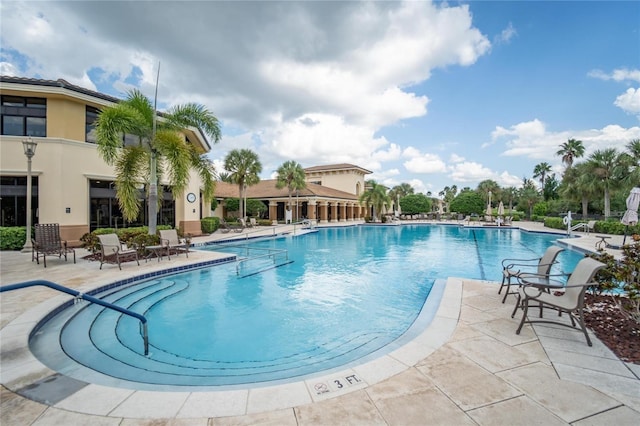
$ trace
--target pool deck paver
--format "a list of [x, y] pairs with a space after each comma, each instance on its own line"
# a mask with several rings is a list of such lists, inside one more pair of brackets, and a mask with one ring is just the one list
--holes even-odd
[[[514, 301], [511, 297], [502, 305], [495, 283], [474, 280], [449, 278], [438, 311], [427, 330], [408, 343], [379, 358], [345, 370], [303, 381], [279, 385], [210, 392], [136, 391], [92, 384], [74, 390], [53, 405], [33, 401], [15, 392], [53, 374], [37, 361], [26, 348], [25, 337], [45, 312], [71, 298], [42, 287], [3, 293], [0, 299], [0, 424], [5, 425], [237, 425], [417, 425], [426, 424], [463, 425], [526, 424], [565, 425], [636, 425], [640, 416], [640, 366], [622, 362], [594, 336], [594, 347], [587, 346], [581, 332], [554, 326], [525, 326], [520, 335], [514, 334], [521, 314], [510, 317]], [[31, 263], [29, 253], [1, 252], [0, 281], [2, 285], [41, 278], [84, 291], [115, 281], [172, 266], [186, 265], [209, 259], [212, 253], [196, 252], [159, 262], [124, 263], [122, 271], [107, 264], [100, 271], [98, 263], [82, 259], [83, 251], [78, 249], [78, 264], [52, 258], [46, 269]], [[245, 238], [262, 233], [291, 232], [294, 228], [278, 227], [238, 234], [218, 234], [193, 240], [197, 242], [233, 237]], [[325, 393], [314, 392], [314, 388], [319, 382], [330, 386], [333, 379], [352, 375], [362, 381]], [[597, 240], [594, 234], [574, 233], [582, 237], [568, 240], [566, 244], [580, 250], [592, 250]], [[550, 231], [537, 224], [525, 222], [516, 224], [526, 229]], [[619, 244], [622, 238], [613, 237], [612, 243]]]

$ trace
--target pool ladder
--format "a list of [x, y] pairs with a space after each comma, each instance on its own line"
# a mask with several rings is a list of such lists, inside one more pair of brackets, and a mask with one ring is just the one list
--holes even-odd
[[0, 293], [13, 290], [36, 286], [43, 286], [65, 293], [69, 294], [75, 297], [74, 303], [78, 300], [83, 299], [91, 303], [94, 303], [140, 320], [141, 324], [141, 331], [143, 336], [144, 348], [144, 355], [148, 356], [149, 350], [147, 320], [143, 315], [137, 313], [118, 306], [94, 297], [46, 280], [34, 280], [20, 283], [12, 284], [0, 287]]

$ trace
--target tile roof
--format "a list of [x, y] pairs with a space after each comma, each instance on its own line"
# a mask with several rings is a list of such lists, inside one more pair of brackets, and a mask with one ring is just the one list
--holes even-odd
[[53, 80], [38, 79], [32, 78], [8, 76], [1, 75], [0, 78], [0, 82], [5, 83], [26, 84], [51, 87], [58, 87], [105, 100], [115, 103], [120, 102], [120, 99], [98, 92], [94, 91], [78, 86], [72, 84], [63, 79]]
[[371, 174], [372, 172], [368, 170], [358, 166], [352, 164], [346, 163], [338, 163], [340, 164], [323, 165], [319, 166], [315, 166], [309, 167], [304, 169], [305, 172], [319, 172], [324, 171], [345, 170], [354, 169], [362, 172], [365, 174]]
[[[280, 198], [288, 198], [288, 190], [286, 187], [281, 189], [276, 188], [276, 179], [270, 180], [261, 180], [258, 184], [247, 187], [247, 198], [263, 199]], [[321, 198], [344, 199], [358, 201], [358, 196], [353, 194], [313, 183], [307, 183], [307, 187], [299, 191], [298, 197], [308, 197], [315, 196]], [[216, 184], [215, 194], [217, 198], [222, 198], [239, 197], [239, 192], [238, 185], [219, 181]]]
[[[32, 78], [0, 75], [0, 83], [6, 83], [32, 85], [47, 87], [59, 87], [71, 91], [115, 103], [119, 103], [123, 100], [103, 93], [90, 90], [70, 83], [63, 79], [53, 80], [38, 79]], [[206, 151], [210, 151], [212, 146], [201, 128], [194, 127], [204, 143]], [[157, 111], [157, 115], [161, 117], [164, 115], [161, 111]]]

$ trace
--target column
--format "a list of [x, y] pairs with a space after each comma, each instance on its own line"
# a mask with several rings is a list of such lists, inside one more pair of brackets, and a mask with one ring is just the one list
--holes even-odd
[[275, 201], [269, 201], [269, 220], [270, 220], [277, 223], [277, 209], [278, 203]]
[[308, 201], [308, 205], [307, 209], [308, 217], [311, 221], [316, 219], [316, 206], [317, 208], [316, 199]]
[[337, 202], [333, 202], [332, 204], [331, 202], [331, 218], [330, 222], [338, 222], [338, 204]]
[[340, 221], [343, 222], [347, 220], [347, 203], [345, 202], [341, 203], [340, 204], [341, 209], [340, 216]]
[[328, 202], [324, 201], [320, 201], [320, 222], [323, 223], [327, 223], [328, 221]]

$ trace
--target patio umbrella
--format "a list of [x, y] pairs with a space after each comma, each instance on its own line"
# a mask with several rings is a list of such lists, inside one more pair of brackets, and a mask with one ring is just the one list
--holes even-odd
[[623, 246], [625, 245], [628, 227], [630, 225], [636, 225], [638, 222], [638, 216], [637, 212], [640, 201], [640, 188], [634, 187], [631, 191], [626, 201], [627, 209], [622, 218], [621, 221], [625, 226], [625, 231], [623, 241]]
[[502, 217], [503, 219], [504, 213], [504, 205], [502, 201], [500, 201], [498, 206], [497, 213], [499, 220], [498, 225], [500, 225], [500, 221]]

